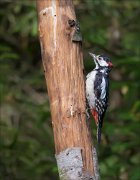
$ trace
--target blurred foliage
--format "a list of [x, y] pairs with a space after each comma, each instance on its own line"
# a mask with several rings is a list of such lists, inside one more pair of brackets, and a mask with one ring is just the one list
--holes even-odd
[[[32, 179], [36, 180], [45, 179], [58, 179], [58, 175], [54, 153], [54, 146], [49, 105], [41, 61], [40, 49], [37, 32], [37, 21], [36, 4], [34, 0], [26, 1], [12, 1], [4, 0], [0, 2], [0, 19], [1, 23], [0, 30], [0, 96], [1, 100], [0, 143], [0, 179], [5, 180], [25, 180]], [[101, 175], [102, 179], [106, 180], [110, 179], [115, 180], [140, 180], [140, 153], [139, 149], [140, 145], [139, 135], [140, 125], [140, 61], [139, 36], [140, 28], [139, 23], [140, 5], [138, 0], [75, 0], [76, 13], [80, 22], [84, 41], [83, 43], [84, 47], [85, 65], [86, 72], [90, 71], [94, 66], [92, 61], [88, 54], [90, 50], [98, 54], [103, 53], [108, 54], [112, 59], [114, 66], [111, 76], [110, 90], [111, 92], [109, 108], [105, 118], [102, 144], [100, 145], [99, 156]], [[96, 133], [95, 124], [92, 122], [94, 137]]]

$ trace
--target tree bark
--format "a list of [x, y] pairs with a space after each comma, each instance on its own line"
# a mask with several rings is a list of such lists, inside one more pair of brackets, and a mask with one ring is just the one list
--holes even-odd
[[52, 118], [52, 123], [54, 135], [56, 155], [60, 179], [70, 179], [74, 180], [83, 179], [97, 179], [99, 178], [96, 161], [96, 153], [92, 143], [91, 135], [86, 118], [86, 107], [85, 88], [83, 70], [83, 57], [81, 49], [81, 43], [77, 41], [72, 41], [72, 39], [76, 30], [76, 26], [71, 24], [72, 20], [76, 20], [76, 18], [73, 5], [72, 0], [37, 0], [37, 6], [39, 22], [39, 32], [42, 55], [44, 71], [47, 84], [49, 98]]

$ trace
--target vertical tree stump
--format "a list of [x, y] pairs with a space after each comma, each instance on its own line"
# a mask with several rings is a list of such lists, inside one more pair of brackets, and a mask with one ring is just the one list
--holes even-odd
[[50, 103], [55, 144], [56, 156], [59, 171], [60, 179], [70, 179], [74, 180], [83, 179], [98, 179], [98, 176], [94, 167], [95, 162], [93, 162], [93, 146], [91, 136], [86, 119], [86, 105], [85, 90], [83, 70], [83, 57], [81, 49], [81, 43], [79, 42], [72, 41], [73, 36], [76, 30], [75, 25], [71, 24], [72, 20], [76, 20], [76, 18], [73, 5], [72, 0], [37, 0], [37, 5], [39, 21], [39, 30], [41, 49], [42, 53], [43, 65], [47, 84], [48, 92]]

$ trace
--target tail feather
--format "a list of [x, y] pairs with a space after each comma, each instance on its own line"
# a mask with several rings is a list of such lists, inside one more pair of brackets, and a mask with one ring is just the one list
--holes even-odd
[[102, 117], [97, 113], [96, 109], [92, 109], [91, 112], [94, 118], [95, 122], [97, 126], [97, 141], [100, 145], [101, 139], [102, 127], [102, 123], [101, 119]]
[[100, 145], [101, 140], [101, 136], [102, 130], [100, 126], [98, 124], [97, 129], [97, 141]]

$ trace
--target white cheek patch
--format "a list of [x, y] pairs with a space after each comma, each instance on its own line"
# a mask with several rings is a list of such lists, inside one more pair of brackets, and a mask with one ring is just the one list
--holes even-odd
[[99, 60], [98, 63], [99, 61], [100, 66], [108, 66], [107, 62], [103, 60]]

